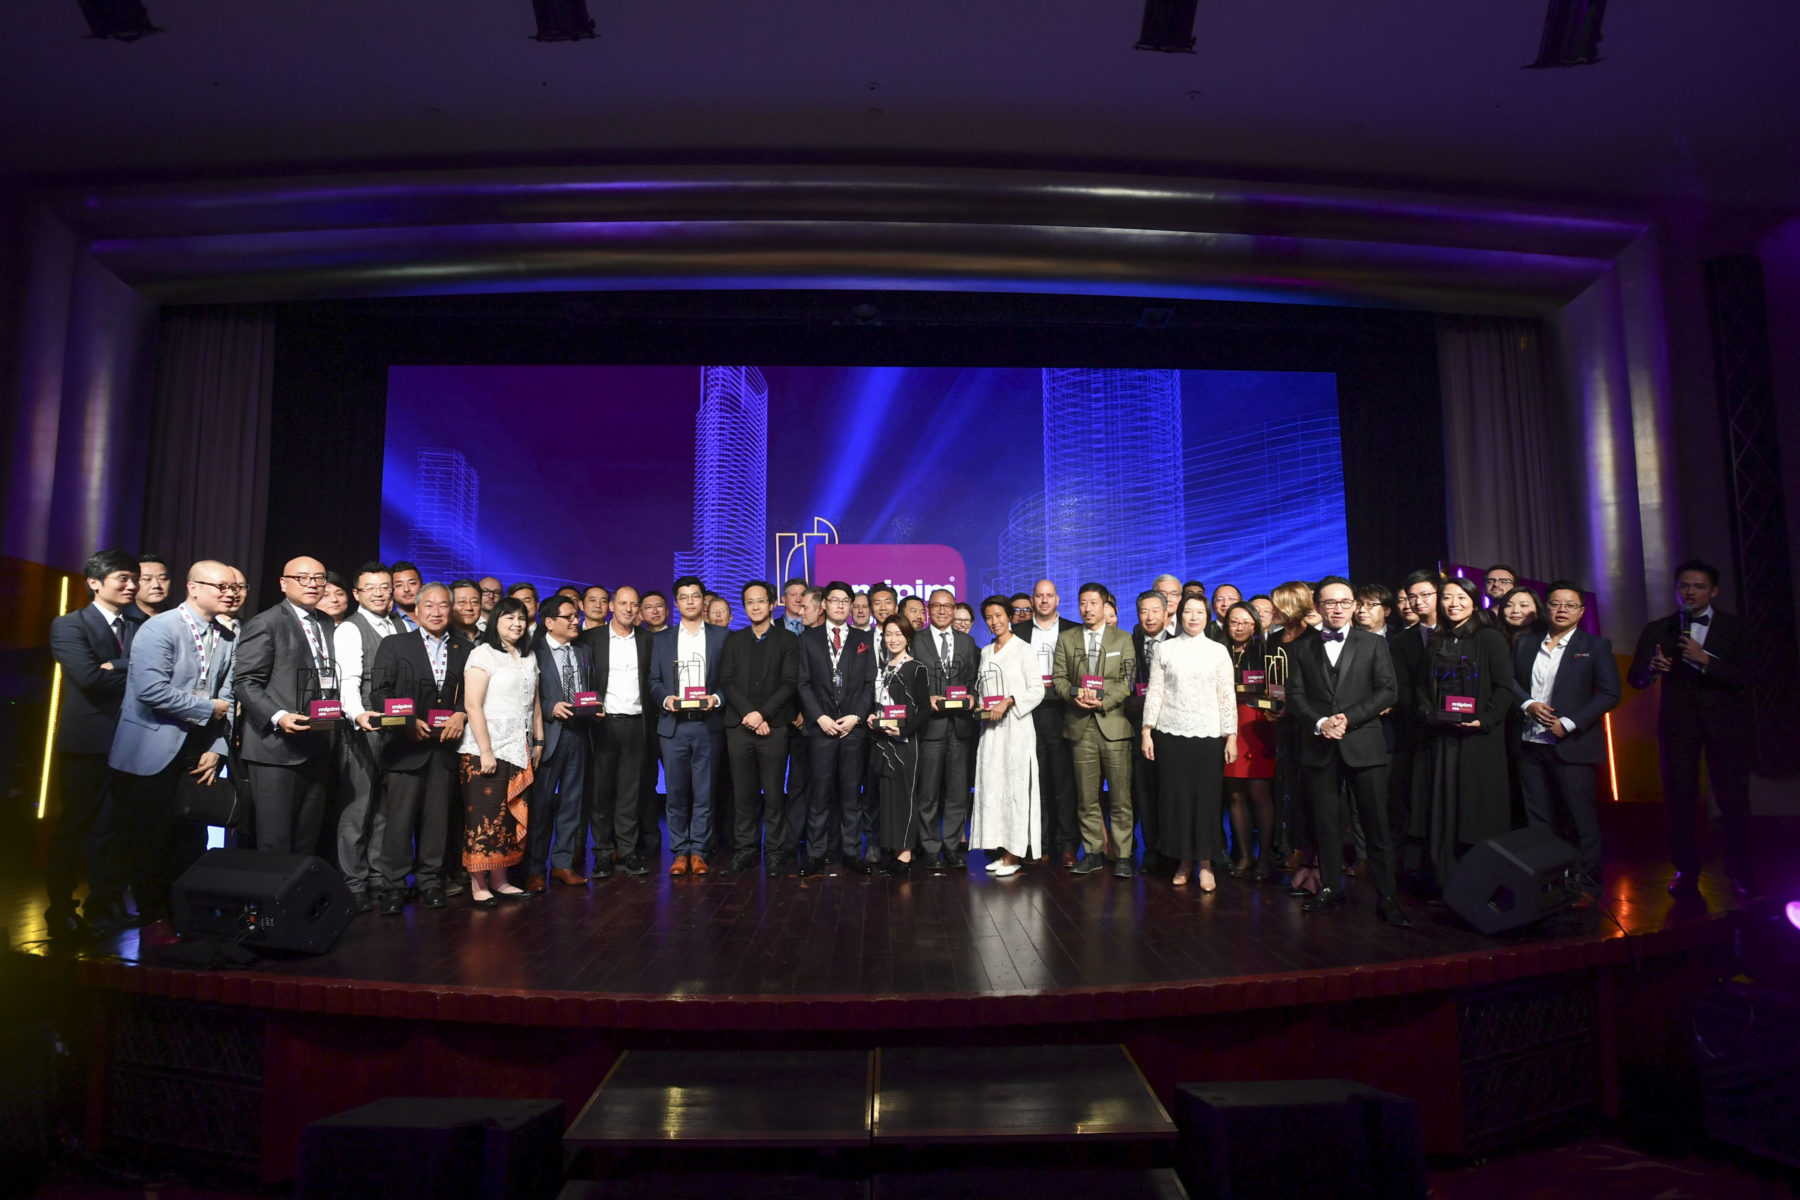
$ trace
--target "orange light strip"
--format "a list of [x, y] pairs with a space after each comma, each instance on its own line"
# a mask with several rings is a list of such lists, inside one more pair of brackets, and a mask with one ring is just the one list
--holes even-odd
[[[40, 821], [45, 817], [53, 756], [53, 749], [59, 711], [62, 674], [60, 662], [54, 666], [39, 796], [36, 817]], [[69, 596], [69, 577], [64, 575], [61, 582], [57, 611], [59, 616], [66, 613]]]
[[1606, 713], [1603, 719], [1607, 750], [1607, 755], [1612, 798], [1614, 802], [1619, 802], [1619, 791], [1611, 719], [1611, 713]]

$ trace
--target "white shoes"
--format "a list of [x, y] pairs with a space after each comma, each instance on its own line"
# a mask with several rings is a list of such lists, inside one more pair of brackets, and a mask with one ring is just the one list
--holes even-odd
[[1002, 861], [999, 865], [990, 867], [996, 878], [1008, 877], [1018, 873], [1021, 869], [1021, 863], [1006, 863]]
[[989, 873], [996, 873], [1004, 863], [1004, 859], [997, 856], [992, 858], [986, 863], [985, 870]]

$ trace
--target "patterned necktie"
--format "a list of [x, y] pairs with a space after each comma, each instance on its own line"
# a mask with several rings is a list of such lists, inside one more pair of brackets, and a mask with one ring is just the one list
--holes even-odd
[[833, 655], [835, 656], [841, 653], [841, 627], [835, 625], [832, 632], [832, 647]]
[[571, 646], [566, 645], [560, 648], [560, 652], [563, 658], [562, 669], [562, 686], [565, 700], [572, 701], [576, 691], [576, 678]]
[[947, 669], [952, 663], [953, 655], [951, 638], [949, 632], [942, 632], [940, 636], [940, 657], [942, 665]]

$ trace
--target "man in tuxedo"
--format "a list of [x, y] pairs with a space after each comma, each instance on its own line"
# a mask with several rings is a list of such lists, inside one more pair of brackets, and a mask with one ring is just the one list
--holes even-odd
[[135, 604], [146, 620], [168, 609], [172, 581], [168, 565], [160, 555], [141, 552], [138, 557], [139, 584], [135, 599]]
[[391, 573], [385, 564], [373, 560], [359, 567], [351, 590], [357, 605], [333, 631], [333, 646], [340, 676], [340, 698], [345, 718], [357, 728], [346, 729], [339, 748], [339, 808], [336, 827], [336, 856], [359, 913], [374, 908], [372, 859], [381, 842], [382, 807], [377, 798], [379, 736], [374, 732], [377, 713], [370, 714], [365, 703], [376, 653], [383, 640], [405, 630], [392, 611]]
[[1322, 620], [1318, 639], [1304, 639], [1290, 658], [1286, 703], [1301, 732], [1301, 766], [1314, 819], [1320, 860], [1321, 890], [1301, 906], [1308, 913], [1345, 905], [1340, 818], [1340, 786], [1346, 783], [1367, 840], [1368, 866], [1378, 894], [1377, 914], [1396, 928], [1411, 925], [1395, 895], [1395, 866], [1386, 813], [1389, 756], [1379, 717], [1395, 703], [1397, 694], [1391, 657], [1386, 640], [1352, 625], [1355, 598], [1353, 586], [1341, 576], [1322, 579], [1316, 595]]
[[544, 748], [528, 808], [525, 889], [530, 892], [544, 891], [546, 868], [551, 879], [568, 886], [588, 885], [586, 783], [592, 746], [590, 718], [576, 713], [575, 700], [581, 692], [594, 691], [595, 668], [589, 649], [579, 644], [578, 604], [572, 597], [556, 592], [542, 604], [541, 635], [533, 645], [539, 670], [539, 701], [543, 716]]
[[108, 761], [115, 775], [107, 820], [125, 856], [124, 873], [130, 878], [141, 918], [147, 922], [167, 921], [172, 916], [172, 883], [206, 851], [206, 826], [178, 817], [178, 789], [184, 776], [211, 785], [227, 755], [233, 707], [232, 670], [235, 636], [216, 619], [237, 612], [244, 595], [229, 566], [211, 560], [196, 563], [189, 569], [184, 603], [145, 622], [134, 637], [121, 713]]
[[1054, 582], [1047, 579], [1038, 581], [1030, 598], [1032, 613], [1030, 619], [1013, 624], [1013, 635], [1022, 639], [1036, 657], [1046, 696], [1031, 714], [1037, 740], [1043, 833], [1037, 851], [1047, 864], [1059, 849], [1063, 866], [1072, 868], [1076, 862], [1077, 822], [1074, 773], [1070, 744], [1063, 736], [1067, 708], [1054, 687], [1056, 643], [1062, 633], [1080, 626], [1058, 615], [1059, 599]]
[[1697, 892], [1701, 863], [1694, 827], [1701, 811], [1699, 782], [1702, 757], [1723, 819], [1726, 866], [1738, 895], [1756, 895], [1752, 815], [1748, 795], [1748, 777], [1755, 749], [1750, 689], [1763, 663], [1749, 627], [1737, 617], [1714, 607], [1719, 578], [1716, 566], [1694, 559], [1676, 568], [1677, 613], [1650, 623], [1639, 638], [1628, 678], [1634, 688], [1643, 689], [1661, 681], [1658, 733], [1670, 855], [1677, 872], [1669, 889], [1679, 895]]
[[[445, 907], [445, 865], [449, 809], [456, 800], [459, 746], [464, 728], [463, 674], [469, 648], [450, 633], [451, 594], [442, 583], [423, 586], [414, 599], [419, 629], [381, 639], [369, 673], [367, 725], [393, 699], [411, 700], [414, 713], [405, 724], [380, 729], [382, 839], [374, 855], [374, 873], [379, 893], [379, 912], [397, 916], [404, 906], [407, 874], [413, 871], [421, 903], [428, 908]], [[442, 723], [434, 724], [434, 714], [442, 713]]]
[[1138, 627], [1132, 634], [1132, 685], [1123, 710], [1132, 727], [1132, 746], [1133, 750], [1131, 794], [1136, 815], [1142, 830], [1143, 868], [1147, 873], [1162, 866], [1163, 859], [1156, 847], [1160, 841], [1160, 815], [1155, 764], [1144, 757], [1140, 737], [1143, 704], [1153, 660], [1159, 646], [1175, 635], [1163, 594], [1150, 588], [1137, 596]]
[[[1085, 855], [1071, 869], [1080, 876], [1103, 869], [1108, 838], [1100, 791], [1103, 778], [1108, 790], [1114, 877], [1130, 878], [1134, 875], [1133, 816], [1131, 789], [1131, 725], [1123, 710], [1128, 697], [1134, 650], [1130, 635], [1104, 623], [1105, 587], [1097, 583], [1086, 583], [1077, 594], [1082, 626], [1064, 631], [1056, 641], [1053, 660], [1054, 689], [1064, 708], [1063, 738], [1068, 742], [1079, 791], [1079, 819]], [[1099, 687], [1089, 686], [1089, 678], [1099, 678]]]
[[915, 634], [911, 653], [924, 665], [931, 684], [931, 713], [919, 735], [918, 798], [921, 849], [925, 861], [943, 870], [962, 870], [966, 864], [960, 849], [970, 811], [969, 786], [978, 731], [976, 712], [970, 706], [959, 712], [946, 712], [942, 706], [948, 686], [967, 687], [970, 698], [976, 696], [979, 649], [970, 635], [952, 630], [956, 601], [948, 589], [936, 589], [928, 599], [929, 626]]
[[773, 584], [754, 580], [744, 585], [740, 595], [750, 626], [730, 632], [723, 645], [720, 684], [725, 703], [724, 724], [734, 795], [733, 853], [728, 871], [750, 870], [757, 861], [757, 800], [760, 787], [763, 816], [763, 850], [766, 874], [772, 879], [784, 873], [792, 847], [792, 828], [783, 786], [792, 716], [797, 710], [798, 640], [773, 620]]
[[593, 878], [609, 878], [615, 868], [626, 875], [641, 876], [649, 872], [639, 849], [641, 838], [639, 824], [647, 726], [654, 732], [654, 713], [650, 696], [651, 636], [636, 627], [639, 595], [634, 587], [623, 585], [610, 594], [610, 620], [584, 630], [579, 639], [594, 662], [593, 688], [603, 703], [593, 731], [593, 753], [587, 778], [587, 816], [594, 846]]
[[329, 619], [315, 612], [326, 581], [323, 563], [303, 555], [285, 563], [279, 582], [283, 600], [244, 623], [234, 661], [233, 689], [244, 715], [240, 725], [241, 755], [252, 794], [256, 849], [272, 853], [315, 854], [319, 842], [329, 778], [338, 761], [337, 720], [312, 720], [311, 703], [339, 699], [339, 676]]
[[[108, 757], [126, 688], [130, 647], [144, 615], [134, 604], [138, 583], [138, 558], [120, 551], [101, 551], [91, 556], [82, 567], [91, 603], [54, 619], [50, 629], [50, 648], [63, 678], [53, 751], [61, 810], [48, 844], [46, 879], [49, 902], [45, 918], [53, 939], [75, 941], [95, 932], [110, 933], [131, 923], [124, 908], [125, 875], [120, 868], [122, 848], [113, 845], [102, 817], [109, 786]], [[80, 877], [84, 848], [90, 885], [83, 916], [77, 913], [74, 893]]]
[[393, 592], [391, 614], [407, 631], [417, 628], [416, 609], [417, 598], [423, 585], [422, 573], [415, 563], [398, 561], [391, 566], [391, 576]]
[[[722, 750], [723, 721], [720, 682], [726, 629], [704, 622], [704, 584], [695, 576], [683, 576], [673, 587], [680, 623], [664, 629], [653, 641], [650, 691], [658, 710], [657, 730], [666, 777], [668, 834], [673, 858], [670, 869], [671, 876], [709, 874], [704, 852], [712, 832], [714, 760]], [[696, 707], [682, 708], [682, 701], [695, 702]]]
[[[809, 752], [810, 790], [807, 803], [806, 856], [799, 863], [800, 875], [817, 874], [827, 856], [841, 849], [845, 866], [868, 875], [874, 866], [863, 854], [862, 778], [869, 751], [867, 722], [873, 708], [876, 666], [870, 633], [847, 625], [852, 594], [849, 585], [835, 580], [823, 590], [824, 623], [807, 630], [799, 640], [798, 688]], [[829, 818], [835, 803], [841, 813], [838, 847], [833, 847]]]
[[1620, 677], [1610, 641], [1578, 629], [1585, 608], [1580, 586], [1562, 579], [1551, 584], [1546, 597], [1547, 631], [1522, 635], [1515, 649], [1515, 690], [1527, 719], [1516, 767], [1529, 825], [1553, 831], [1557, 806], [1566, 809], [1576, 830], [1582, 865], [1580, 884], [1586, 904], [1599, 895], [1601, 878], [1601, 838], [1595, 801], [1597, 771], [1606, 754], [1604, 718], [1620, 702]]

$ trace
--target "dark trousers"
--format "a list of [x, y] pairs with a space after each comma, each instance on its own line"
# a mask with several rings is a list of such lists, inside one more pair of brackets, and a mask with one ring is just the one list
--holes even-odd
[[1691, 877], [1702, 868], [1695, 827], [1702, 815], [1700, 776], [1702, 757], [1723, 820], [1725, 866], [1732, 877], [1744, 883], [1754, 880], [1753, 824], [1748, 795], [1748, 774], [1753, 750], [1747, 723], [1730, 722], [1708, 714], [1697, 719], [1668, 724], [1659, 730], [1661, 769], [1668, 827], [1669, 856], [1676, 869]]
[[1071, 745], [1063, 735], [1065, 706], [1060, 700], [1047, 698], [1032, 713], [1036, 738], [1042, 808], [1042, 839], [1037, 847], [1040, 855], [1048, 856], [1054, 851], [1072, 853], [1076, 848], [1079, 838], [1075, 781]]
[[384, 836], [372, 862], [378, 886], [389, 891], [403, 889], [408, 871], [413, 871], [419, 889], [442, 888], [446, 833], [452, 801], [457, 790], [456, 766], [435, 753], [427, 765], [416, 771], [388, 771], [383, 780], [381, 806]]
[[[861, 789], [868, 756], [868, 734], [865, 726], [860, 724], [842, 737], [829, 736], [820, 731], [808, 736], [810, 787], [807, 809], [806, 846], [809, 855], [817, 862], [839, 849], [847, 860], [862, 857], [862, 841], [864, 830]], [[834, 803], [840, 808], [839, 846], [834, 848], [830, 818]]]
[[527, 840], [525, 864], [528, 875], [543, 875], [554, 853], [556, 867], [583, 871], [586, 866], [585, 776], [588, 765], [589, 746], [585, 730], [572, 726], [561, 730], [554, 753], [542, 761], [529, 794]]
[[57, 752], [54, 759], [62, 810], [49, 840], [45, 877], [49, 900], [47, 917], [53, 921], [75, 914], [74, 893], [79, 882], [85, 845], [89, 879], [88, 914], [97, 915], [103, 905], [120, 902], [129, 879], [124, 865], [113, 851], [103, 819], [111, 774], [105, 755]]
[[1140, 843], [1146, 855], [1159, 853], [1163, 842], [1160, 814], [1156, 764], [1144, 758], [1142, 750], [1141, 731], [1134, 727], [1131, 761], [1132, 788], [1131, 794], [1140, 828]]
[[639, 852], [648, 856], [660, 851], [663, 843], [661, 825], [665, 815], [666, 795], [658, 792], [659, 774], [662, 767], [662, 747], [654, 719], [646, 719], [645, 724], [645, 741], [638, 815]]
[[148, 922], [172, 916], [172, 884], [206, 851], [206, 826], [177, 816], [177, 788], [183, 776], [197, 764], [200, 751], [178, 754], [168, 767], [154, 776], [114, 775], [106, 820], [123, 865], [130, 878], [139, 915]]
[[673, 856], [702, 856], [711, 831], [714, 759], [719, 751], [719, 738], [709, 729], [705, 719], [676, 717], [672, 736], [660, 737], [667, 787], [668, 842]]
[[1388, 781], [1389, 767], [1387, 763], [1358, 768], [1348, 767], [1334, 753], [1333, 760], [1323, 765], [1304, 765], [1302, 771], [1310, 801], [1318, 847], [1321, 886], [1343, 890], [1343, 850], [1340, 793], [1340, 783], [1347, 783], [1356, 818], [1361, 821], [1365, 835], [1369, 873], [1381, 899], [1395, 896], [1395, 868], [1393, 848], [1387, 822]]
[[609, 857], [623, 858], [639, 853], [642, 777], [647, 747], [644, 731], [647, 719], [644, 715], [608, 715], [599, 718], [593, 740], [593, 754], [588, 773], [588, 816], [597, 864]]
[[803, 724], [799, 727], [790, 726], [788, 731], [787, 798], [786, 808], [788, 824], [784, 845], [788, 852], [793, 852], [806, 833], [810, 798], [810, 739]]
[[359, 729], [347, 729], [339, 745], [339, 792], [341, 801], [335, 830], [337, 864], [352, 892], [364, 892], [371, 886], [373, 877], [372, 860], [379, 849], [381, 834], [378, 769], [376, 759], [376, 737]]
[[320, 750], [316, 757], [297, 766], [247, 762], [243, 764], [251, 789], [256, 849], [265, 853], [314, 854], [322, 828], [328, 782], [337, 762], [335, 746]]
[[975, 739], [958, 737], [953, 728], [945, 728], [942, 738], [918, 741], [918, 780], [919, 842], [925, 856], [934, 856], [946, 848], [954, 852], [965, 836], [970, 804], [968, 787]]
[[1555, 831], [1558, 804], [1566, 809], [1576, 832], [1583, 874], [1597, 884], [1601, 878], [1601, 839], [1596, 806], [1596, 765], [1561, 761], [1553, 745], [1522, 742], [1516, 765], [1528, 826]]
[[726, 731], [726, 745], [734, 794], [733, 853], [754, 854], [757, 848], [757, 814], [761, 810], [765, 853], [772, 860], [791, 851], [789, 818], [783, 786], [788, 746], [788, 729], [772, 725], [768, 736], [759, 736], [737, 724]]

